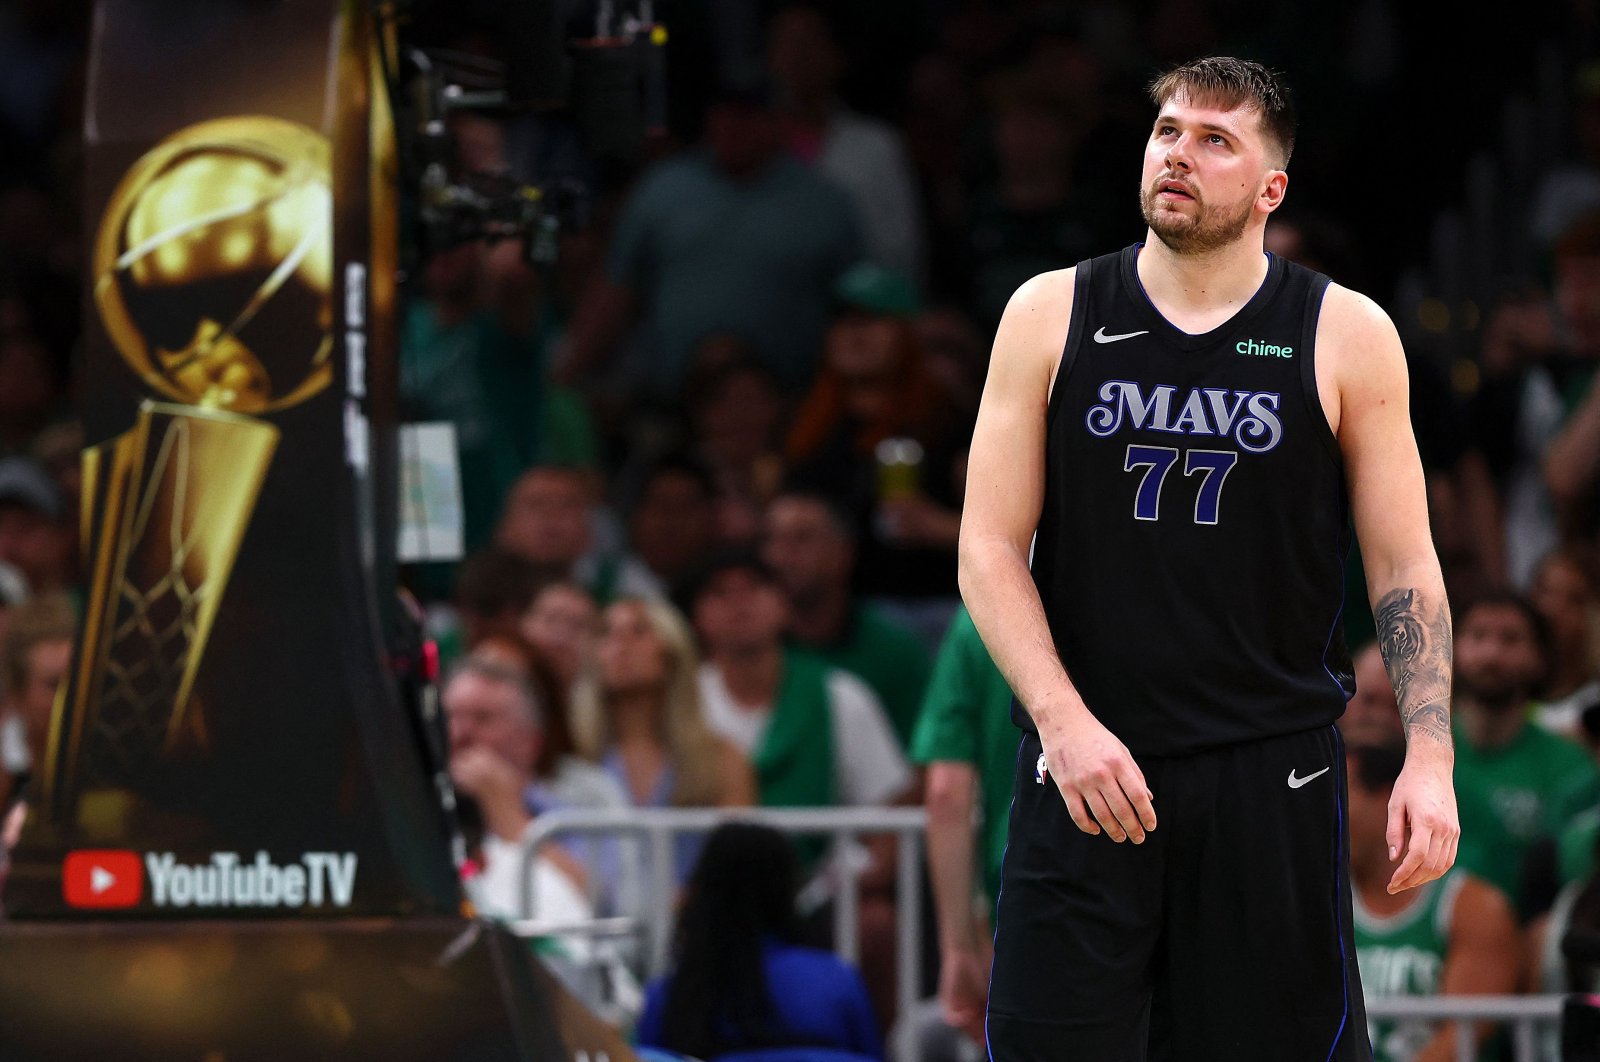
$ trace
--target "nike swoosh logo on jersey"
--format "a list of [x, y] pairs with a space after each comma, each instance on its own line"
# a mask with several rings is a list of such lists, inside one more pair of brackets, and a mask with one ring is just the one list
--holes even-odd
[[1098, 343], [1102, 344], [1116, 342], [1125, 339], [1135, 337], [1141, 335], [1148, 334], [1148, 330], [1144, 330], [1115, 335], [1106, 335], [1104, 326], [1102, 326], [1093, 334], [1093, 339]]
[[1298, 789], [1326, 772], [1331, 768], [1325, 767], [1320, 770], [1304, 777], [1297, 777], [1295, 771], [1292, 769], [1288, 777], [1288, 786], [1292, 789]]

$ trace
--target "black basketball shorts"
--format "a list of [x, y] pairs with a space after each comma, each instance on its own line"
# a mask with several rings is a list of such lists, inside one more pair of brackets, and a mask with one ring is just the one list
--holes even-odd
[[1031, 733], [1021, 743], [998, 908], [987, 1030], [992, 1062], [1372, 1062], [1352, 934], [1343, 746], [1333, 726], [1179, 757], [1137, 759], [1154, 796], [1158, 825], [1141, 846], [1083, 833], [1073, 823], [1052, 778], [1039, 775], [1040, 741]]

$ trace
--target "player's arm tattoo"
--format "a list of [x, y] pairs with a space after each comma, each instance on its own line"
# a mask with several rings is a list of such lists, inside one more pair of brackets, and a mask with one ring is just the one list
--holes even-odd
[[1450, 690], [1453, 655], [1451, 621], [1443, 600], [1415, 588], [1400, 588], [1388, 592], [1380, 598], [1375, 611], [1379, 647], [1395, 692], [1408, 743], [1420, 738], [1451, 746]]

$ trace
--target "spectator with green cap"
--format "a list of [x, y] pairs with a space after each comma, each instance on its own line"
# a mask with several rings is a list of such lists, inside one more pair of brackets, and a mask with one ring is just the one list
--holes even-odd
[[822, 370], [794, 418], [786, 448], [790, 485], [830, 496], [855, 519], [859, 537], [858, 591], [902, 612], [933, 645], [944, 630], [956, 602], [955, 548], [959, 531], [963, 459], [972, 423], [924, 354], [913, 319], [921, 308], [915, 286], [904, 276], [871, 264], [857, 264], [834, 285], [840, 312], [828, 333]]

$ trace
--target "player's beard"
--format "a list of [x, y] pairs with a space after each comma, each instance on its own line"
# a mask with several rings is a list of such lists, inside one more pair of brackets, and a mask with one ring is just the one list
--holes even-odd
[[1191, 215], [1172, 210], [1159, 210], [1160, 181], [1153, 186], [1141, 191], [1140, 200], [1143, 217], [1152, 232], [1173, 252], [1180, 255], [1202, 255], [1228, 245], [1239, 239], [1248, 223], [1253, 204], [1247, 199], [1231, 211], [1210, 207], [1197, 193], [1191, 192], [1197, 210]]

